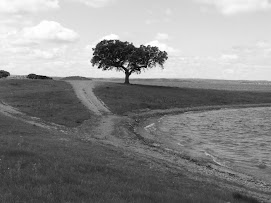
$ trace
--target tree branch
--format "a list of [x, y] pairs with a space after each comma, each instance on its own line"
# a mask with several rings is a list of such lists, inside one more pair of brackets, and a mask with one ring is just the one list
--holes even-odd
[[126, 72], [129, 70], [127, 68], [122, 65], [123, 66], [119, 66]]

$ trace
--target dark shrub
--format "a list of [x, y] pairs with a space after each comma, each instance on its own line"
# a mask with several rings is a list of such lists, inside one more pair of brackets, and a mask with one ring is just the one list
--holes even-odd
[[46, 79], [49, 80], [47, 79], [52, 80], [52, 78], [50, 77], [44, 76], [42, 75], [30, 74], [26, 77], [29, 79], [44, 79], [42, 80]]
[[5, 78], [11, 75], [10, 74], [10, 73], [6, 71], [2, 70], [0, 70], [0, 78]]
[[30, 74], [26, 77], [29, 79], [36, 79], [36, 76], [38, 75], [34, 74]]

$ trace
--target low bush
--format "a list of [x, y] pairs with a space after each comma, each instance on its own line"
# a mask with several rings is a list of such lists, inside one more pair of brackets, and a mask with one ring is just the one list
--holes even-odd
[[0, 78], [5, 78], [11, 75], [10, 74], [10, 73], [6, 71], [2, 70], [0, 70]]
[[52, 78], [50, 77], [44, 76], [42, 75], [30, 74], [26, 77], [29, 79], [48, 79], [52, 80]]

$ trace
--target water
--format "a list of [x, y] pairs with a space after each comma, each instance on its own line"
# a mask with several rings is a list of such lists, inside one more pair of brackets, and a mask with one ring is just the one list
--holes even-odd
[[200, 112], [193, 112], [177, 115], [163, 117], [156, 123], [151, 125], [146, 128], [150, 133], [154, 134], [156, 140], [191, 156], [201, 158], [211, 159], [218, 164], [258, 178], [270, 183], [271, 181], [271, 107], [263, 107], [261, 108], [231, 109]]

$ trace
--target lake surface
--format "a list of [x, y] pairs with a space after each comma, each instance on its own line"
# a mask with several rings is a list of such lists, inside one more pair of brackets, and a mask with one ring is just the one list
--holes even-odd
[[201, 112], [189, 112], [184, 114], [165, 116], [158, 120], [158, 122], [151, 124], [145, 128], [149, 133], [153, 134], [157, 141], [189, 155], [193, 157], [211, 159], [216, 163], [220, 165], [252, 176], [263, 180], [271, 184], [271, 107], [262, 107], [260, 108], [229, 109]]

